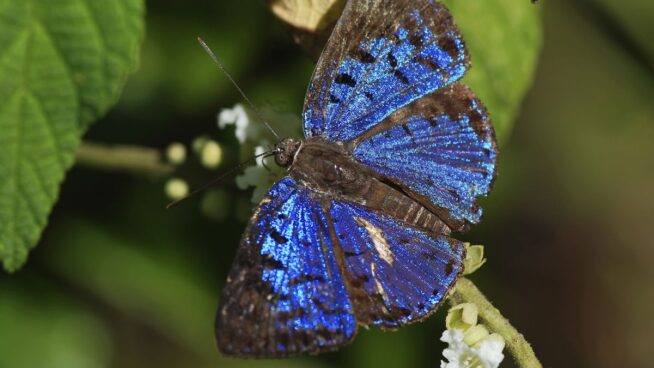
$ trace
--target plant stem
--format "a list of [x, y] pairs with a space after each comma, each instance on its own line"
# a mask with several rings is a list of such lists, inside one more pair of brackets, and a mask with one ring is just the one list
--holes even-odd
[[479, 310], [479, 315], [484, 321], [487, 327], [494, 332], [498, 333], [505, 339], [507, 347], [517, 365], [522, 368], [542, 368], [542, 365], [536, 357], [532, 348], [529, 343], [525, 340], [524, 336], [513, 327], [506, 318], [502, 316], [499, 310], [493, 306], [478, 288], [467, 278], [461, 277], [457, 282], [453, 293], [450, 297], [450, 302], [454, 305], [466, 302], [475, 303]]
[[77, 164], [84, 166], [111, 171], [121, 171], [150, 174], [158, 176], [169, 175], [174, 171], [174, 167], [166, 162], [162, 159], [162, 153], [157, 149], [146, 147], [127, 145], [107, 145], [89, 142], [83, 142], [79, 148], [77, 154]]

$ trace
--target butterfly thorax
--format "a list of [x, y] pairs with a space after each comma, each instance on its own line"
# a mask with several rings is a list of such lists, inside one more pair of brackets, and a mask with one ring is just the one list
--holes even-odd
[[290, 174], [299, 182], [319, 193], [330, 194], [338, 197], [347, 196], [360, 196], [366, 193], [370, 185], [371, 171], [353, 159], [346, 148], [339, 144], [325, 141], [319, 138], [310, 138], [301, 142], [294, 153], [289, 168]]
[[275, 145], [275, 163], [281, 167], [287, 167], [291, 165], [296, 154], [298, 150], [302, 143], [292, 138], [285, 138]]
[[278, 152], [275, 162], [287, 164], [279, 166], [287, 167], [291, 176], [301, 185], [309, 188], [319, 196], [325, 199], [337, 199], [343, 201], [354, 202], [398, 219], [412, 226], [440, 234], [448, 234], [452, 231], [436, 214], [429, 210], [427, 206], [406, 193], [400, 188], [387, 181], [368, 167], [356, 160], [351, 153], [352, 149], [342, 144], [326, 141], [320, 138], [310, 138], [301, 142], [291, 139], [286, 139], [277, 144]]

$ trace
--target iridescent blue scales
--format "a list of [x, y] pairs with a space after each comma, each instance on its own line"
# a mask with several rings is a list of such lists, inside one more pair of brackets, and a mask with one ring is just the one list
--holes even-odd
[[482, 213], [475, 200], [488, 193], [495, 175], [497, 150], [492, 128], [483, 105], [467, 87], [457, 82], [464, 74], [469, 64], [463, 40], [447, 9], [441, 3], [427, 0], [349, 0], [320, 58], [307, 93], [304, 115], [305, 141], [284, 140], [277, 144], [276, 163], [288, 169], [288, 176], [274, 185], [255, 211], [246, 230], [222, 296], [216, 323], [217, 345], [224, 354], [245, 357], [285, 357], [333, 350], [353, 340], [359, 325], [392, 329], [425, 318], [442, 303], [463, 269], [464, 248], [461, 242], [450, 237], [452, 232], [460, 232], [479, 221]]
[[217, 332], [219, 347], [224, 353], [245, 356], [283, 356], [306, 351], [318, 351], [325, 347], [346, 343], [354, 336], [356, 329], [356, 320], [352, 313], [352, 308], [335, 255], [335, 245], [331, 238], [325, 213], [318, 202], [312, 199], [310, 189], [299, 188], [293, 179], [287, 177], [274, 185], [260, 205], [246, 231], [227, 282], [217, 321]]
[[[340, 32], [359, 38], [361, 42], [350, 43], [347, 38], [330, 42], [319, 61], [305, 101], [304, 125], [306, 137], [320, 136], [332, 141], [348, 141], [356, 138], [398, 109], [422, 96], [439, 89], [461, 78], [465, 72], [468, 62], [463, 41], [448, 12], [442, 5], [421, 1], [410, 4], [405, 1], [365, 1], [358, 3], [356, 12], [361, 15], [368, 14], [373, 15], [358, 19], [358, 24], [342, 24]], [[377, 19], [376, 14], [388, 14], [395, 19]]]
[[456, 83], [400, 109], [380, 124], [361, 138], [353, 153], [355, 157], [378, 173], [416, 193], [426, 196], [436, 207], [447, 209], [447, 213], [441, 215], [454, 232], [464, 230], [466, 223], [479, 223], [482, 212], [475, 202], [475, 198], [488, 194], [494, 179], [497, 151], [493, 130], [481, 104], [467, 87]]
[[330, 212], [335, 232], [340, 240], [339, 244], [343, 253], [343, 265], [353, 294], [357, 295], [355, 306], [357, 318], [361, 323], [379, 325], [386, 328], [395, 328], [412, 321], [422, 319], [440, 303], [461, 270], [464, 247], [461, 242], [442, 235], [429, 234], [410, 227], [393, 218], [380, 214], [353, 203], [332, 201]]

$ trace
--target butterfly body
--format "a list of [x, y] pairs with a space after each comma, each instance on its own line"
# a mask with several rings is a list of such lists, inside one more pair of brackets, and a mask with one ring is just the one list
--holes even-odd
[[432, 0], [349, 0], [318, 62], [307, 92], [303, 117], [305, 140], [284, 139], [276, 145], [275, 163], [287, 169], [287, 176], [274, 184], [255, 210], [245, 231], [220, 301], [216, 322], [216, 337], [219, 350], [228, 356], [280, 358], [335, 350], [353, 340], [359, 326], [373, 325], [392, 330], [427, 317], [442, 303], [463, 270], [464, 244], [450, 236], [480, 221], [482, 212], [475, 200], [489, 192], [496, 173], [497, 145], [485, 108], [470, 89], [458, 81], [470, 65], [464, 42], [448, 10], [440, 2]]
[[[331, 142], [318, 138], [310, 138], [300, 142], [289, 139], [281, 141], [277, 148], [278, 152], [276, 160], [283, 167], [288, 166], [288, 172], [300, 185], [311, 188], [316, 198], [328, 205], [329, 200], [334, 199], [348, 202], [357, 203], [367, 208], [392, 217], [407, 224], [436, 234], [449, 234], [451, 231], [448, 226], [426, 207], [430, 205], [419, 203], [419, 197], [413, 198], [400, 187], [392, 184], [366, 166], [357, 161], [353, 156], [353, 147], [340, 142]], [[293, 160], [284, 160], [288, 156]]]

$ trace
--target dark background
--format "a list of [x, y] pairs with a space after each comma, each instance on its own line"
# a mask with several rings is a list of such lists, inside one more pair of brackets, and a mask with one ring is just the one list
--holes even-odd
[[[650, 311], [654, 310], [654, 251], [652, 237], [654, 218], [654, 38], [654, 8], [649, 0], [614, 2], [607, 0], [542, 0], [545, 42], [535, 81], [524, 103], [510, 140], [502, 147], [499, 178], [491, 196], [483, 201], [486, 221], [460, 239], [485, 245], [489, 263], [471, 277], [518, 329], [523, 332], [546, 367], [651, 367], [654, 324]], [[217, 189], [223, 210], [208, 216], [197, 199], [172, 211], [165, 211], [164, 178], [106, 172], [77, 166], [70, 172], [41, 241], [25, 267], [14, 275], [0, 274], [0, 367], [228, 367], [261, 366], [438, 367], [443, 346], [438, 340], [443, 328], [443, 310], [426, 322], [391, 333], [363, 329], [353, 344], [332, 355], [286, 361], [244, 361], [221, 358], [213, 345], [213, 320], [218, 297], [248, 213], [250, 192], [238, 190], [230, 178]], [[200, 169], [192, 155], [182, 175], [194, 188], [237, 164], [239, 147], [231, 131], [219, 131], [215, 124], [215, 113], [241, 99], [195, 42], [196, 35], [203, 35], [254, 101], [299, 114], [313, 63], [299, 50], [261, 2], [213, 1], [183, 2], [162, 0], [148, 2], [147, 31], [140, 69], [130, 79], [119, 104], [91, 129], [86, 139], [98, 142], [136, 144], [164, 149], [171, 141], [189, 143], [199, 135], [208, 135], [222, 143], [227, 158], [216, 171]]]

